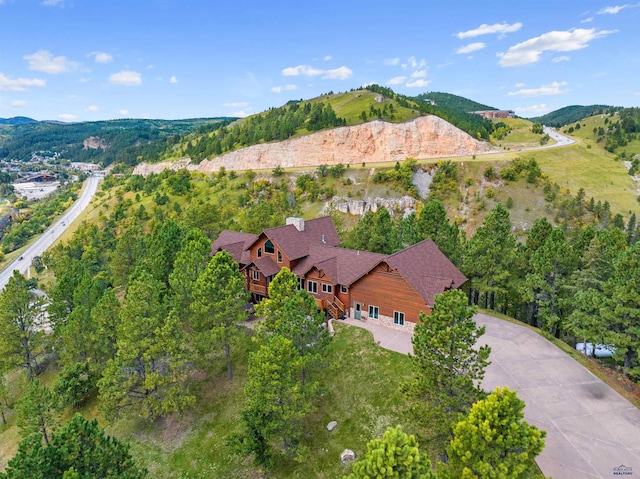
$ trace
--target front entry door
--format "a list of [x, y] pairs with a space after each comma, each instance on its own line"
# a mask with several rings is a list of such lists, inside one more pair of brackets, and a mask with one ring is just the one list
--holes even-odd
[[362, 308], [362, 307], [361, 303], [355, 302], [354, 305], [354, 319], [359, 320], [361, 320]]

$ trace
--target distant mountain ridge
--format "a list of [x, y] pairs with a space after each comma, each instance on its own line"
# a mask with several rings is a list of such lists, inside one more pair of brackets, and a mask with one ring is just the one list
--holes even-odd
[[15, 117], [9, 118], [3, 119], [5, 118], [0, 118], [0, 125], [20, 125], [33, 123], [37, 123], [37, 121], [27, 117], [17, 116]]
[[591, 116], [604, 113], [612, 113], [623, 108], [606, 105], [590, 105], [586, 106], [578, 105], [571, 105], [559, 109], [538, 117], [530, 118], [531, 121], [558, 128], [569, 124], [574, 123]]

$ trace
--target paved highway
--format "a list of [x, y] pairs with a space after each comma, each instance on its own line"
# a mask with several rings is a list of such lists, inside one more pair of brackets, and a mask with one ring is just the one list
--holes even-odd
[[575, 143], [575, 140], [572, 139], [559, 133], [551, 127], [543, 126], [543, 132], [549, 135], [552, 139], [556, 140], [557, 143], [552, 144], [543, 146], [542, 148], [552, 148], [556, 147], [565, 146]]
[[103, 176], [90, 176], [87, 181], [78, 200], [53, 224], [23, 252], [20, 257], [8, 265], [0, 274], [0, 290], [3, 290], [14, 270], [18, 270], [21, 274], [25, 274], [35, 256], [39, 256], [51, 246], [55, 240], [59, 238], [65, 230], [81, 213], [89, 204], [96, 193], [98, 185]]

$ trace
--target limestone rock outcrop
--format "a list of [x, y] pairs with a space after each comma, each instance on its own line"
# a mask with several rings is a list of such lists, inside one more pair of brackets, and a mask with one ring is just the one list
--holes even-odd
[[398, 124], [378, 120], [359, 125], [336, 128], [276, 143], [260, 144], [240, 149], [200, 163], [196, 171], [213, 172], [224, 166], [227, 170], [272, 169], [279, 166], [284, 168], [295, 167], [343, 164], [353, 164], [402, 161], [408, 157], [423, 159], [453, 156], [475, 155], [496, 150], [490, 143], [479, 141], [439, 117], [430, 115], [420, 117], [412, 121]]
[[176, 171], [185, 168], [189, 170], [194, 170], [198, 167], [190, 164], [191, 160], [188, 158], [184, 158], [174, 161], [169, 161], [157, 163], [141, 163], [134, 168], [133, 175], [139, 175], [146, 176], [152, 173], [158, 174], [167, 169]]

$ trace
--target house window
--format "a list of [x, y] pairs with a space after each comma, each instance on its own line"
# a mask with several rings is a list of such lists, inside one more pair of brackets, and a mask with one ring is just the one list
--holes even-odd
[[318, 292], [318, 283], [314, 281], [307, 281], [307, 289], [310, 293], [315, 294], [319, 293]]
[[405, 316], [406, 315], [402, 312], [394, 311], [394, 324], [404, 326]]
[[342, 287], [341, 285], [341, 293], [342, 293], [346, 294], [348, 291], [347, 287], [343, 285]]
[[322, 286], [322, 292], [325, 293], [332, 293], [332, 285], [323, 283]]
[[258, 248], [257, 253], [257, 257], [260, 258], [262, 257], [262, 248]]
[[265, 253], [270, 254], [274, 254], [275, 250], [274, 245], [271, 240], [267, 240], [264, 244], [264, 249]]
[[305, 282], [304, 278], [298, 278], [299, 282], [298, 287], [299, 290], [304, 290], [305, 288]]
[[260, 272], [257, 270], [253, 270], [253, 280], [254, 280], [258, 281], [260, 278]]
[[278, 250], [277, 255], [277, 259], [278, 263], [282, 263], [283, 259], [282, 260], [282, 255], [281, 251]]
[[369, 309], [369, 318], [374, 319], [379, 319], [379, 308], [376, 306], [371, 306], [370, 304]]

